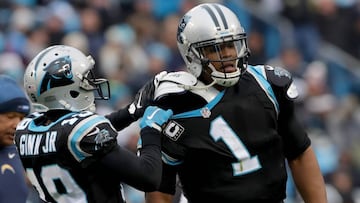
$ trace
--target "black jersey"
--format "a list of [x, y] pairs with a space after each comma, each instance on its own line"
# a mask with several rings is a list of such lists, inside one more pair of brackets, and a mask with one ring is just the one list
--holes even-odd
[[51, 116], [57, 118], [51, 123], [46, 125], [42, 122], [48, 120], [49, 114], [34, 114], [29, 117], [24, 119], [18, 126], [15, 139], [20, 155], [23, 164], [26, 170], [27, 175], [43, 200], [50, 202], [123, 202], [120, 183], [113, 175], [96, 163], [100, 157], [117, 146], [116, 138], [117, 134], [107, 119], [88, 111], [78, 112], [58, 111], [56, 116]]
[[160, 191], [168, 193], [174, 192], [175, 172], [179, 175], [183, 189], [185, 195], [191, 203], [214, 202], [238, 203], [243, 202], [278, 202], [285, 198], [285, 191], [287, 176], [286, 172], [285, 159], [293, 159], [303, 152], [310, 144], [310, 140], [295, 118], [293, 108], [293, 101], [286, 98], [284, 88], [275, 86], [268, 82], [265, 73], [264, 66], [249, 66], [247, 73], [243, 74], [237, 85], [228, 88], [216, 95], [211, 101], [207, 101], [200, 95], [190, 91], [180, 94], [170, 94], [159, 99], [158, 104], [164, 108], [171, 108], [174, 112], [173, 118], [165, 129], [163, 139], [163, 160], [166, 165], [163, 170], [163, 180]]

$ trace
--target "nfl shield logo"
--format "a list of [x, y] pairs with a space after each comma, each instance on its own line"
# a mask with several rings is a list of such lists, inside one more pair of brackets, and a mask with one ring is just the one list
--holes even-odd
[[205, 107], [201, 109], [201, 114], [203, 117], [204, 118], [209, 118], [211, 114], [211, 111], [206, 107]]

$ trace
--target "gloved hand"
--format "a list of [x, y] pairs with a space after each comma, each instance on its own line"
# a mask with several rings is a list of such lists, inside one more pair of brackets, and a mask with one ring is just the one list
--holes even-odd
[[144, 115], [140, 122], [140, 128], [142, 129], [148, 126], [157, 130], [160, 132], [162, 131], [162, 127], [168, 120], [173, 114], [172, 110], [166, 110], [166, 111], [158, 107], [154, 106], [150, 106], [148, 107], [147, 107], [144, 113]]
[[154, 97], [154, 92], [156, 88], [161, 80], [161, 78], [165, 76], [168, 73], [165, 71], [163, 71], [159, 73], [153, 78], [147, 82], [145, 84], [137, 93], [133, 101], [128, 107], [128, 111], [131, 117], [135, 120], [136, 120], [143, 116], [145, 109], [152, 104]]

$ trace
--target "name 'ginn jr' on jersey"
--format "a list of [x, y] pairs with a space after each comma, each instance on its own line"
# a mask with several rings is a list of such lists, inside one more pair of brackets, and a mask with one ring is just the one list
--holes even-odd
[[[44, 134], [24, 134], [20, 136], [19, 149], [19, 153], [26, 156], [29, 155], [38, 155], [43, 153], [47, 153], [56, 152], [56, 148], [55, 143], [57, 135], [57, 131], [49, 131], [51, 132], [47, 132]], [[44, 137], [44, 143], [42, 146], [41, 143]]]

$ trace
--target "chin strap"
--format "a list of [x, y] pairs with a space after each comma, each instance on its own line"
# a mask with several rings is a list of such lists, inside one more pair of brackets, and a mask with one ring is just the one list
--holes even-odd
[[194, 86], [188, 85], [178, 84], [178, 87], [180, 87], [186, 90], [202, 89], [207, 89], [212, 86], [216, 84], [216, 80], [212, 80], [214, 81], [212, 82], [208, 85]]

